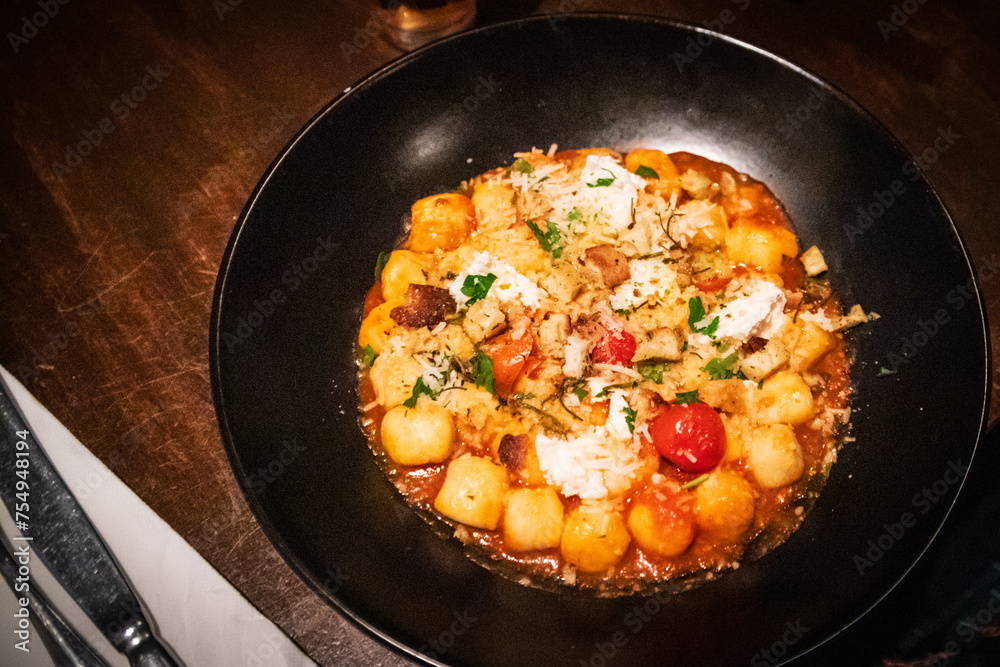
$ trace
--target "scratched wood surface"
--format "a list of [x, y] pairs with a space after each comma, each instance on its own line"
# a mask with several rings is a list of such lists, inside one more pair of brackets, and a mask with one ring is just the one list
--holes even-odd
[[[237, 216], [264, 169], [301, 125], [341, 91], [400, 52], [364, 32], [372, 4], [359, 1], [196, 0], [142, 1], [35, 0], [3, 3], [0, 19], [5, 38], [0, 47], [0, 157], [0, 360], [87, 446], [261, 610], [322, 664], [408, 664], [356, 630], [317, 598], [277, 555], [248, 510], [227, 464], [213, 410], [208, 373], [208, 326], [213, 287], [222, 253]], [[716, 0], [677, 2], [577, 0], [497, 2], [481, 1], [481, 22], [527, 12], [613, 10], [657, 14], [717, 28], [783, 55], [828, 79], [876, 115], [924, 165], [929, 178], [949, 208], [982, 275], [994, 344], [1000, 342], [1000, 281], [994, 278], [1000, 258], [1000, 235], [995, 231], [1000, 163], [1000, 7], [993, 0], [825, 3], [806, 1]]]

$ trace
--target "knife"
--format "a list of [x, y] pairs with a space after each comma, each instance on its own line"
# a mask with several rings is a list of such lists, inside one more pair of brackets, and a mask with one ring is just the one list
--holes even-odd
[[[0, 475], [0, 496], [21, 535], [10, 538], [15, 548], [28, 553], [29, 570], [32, 555], [41, 561], [114, 647], [128, 658], [130, 665], [148, 667], [183, 667], [181, 663], [165, 643], [157, 638], [124, 574], [92, 524], [28, 428], [12, 398], [4, 380], [0, 377]], [[30, 575], [25, 579], [30, 587]]]

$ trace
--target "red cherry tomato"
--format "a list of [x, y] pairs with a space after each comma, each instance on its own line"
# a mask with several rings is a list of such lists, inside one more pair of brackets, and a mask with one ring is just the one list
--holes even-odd
[[715, 467], [721, 460], [725, 452], [726, 444], [726, 436], [725, 427], [717, 411], [705, 403], [696, 402], [688, 404], [677, 404], [662, 408], [649, 422], [649, 431], [653, 444], [662, 456], [666, 458], [682, 470], [695, 473], [705, 472]]
[[694, 283], [698, 290], [702, 292], [716, 292], [726, 287], [732, 281], [732, 276], [725, 276], [717, 275], [710, 279]]
[[[502, 396], [510, 394], [514, 384], [520, 374], [524, 371], [533, 347], [533, 336], [529, 333], [525, 333], [522, 337], [516, 340], [512, 340], [509, 334], [488, 346], [484, 346], [484, 351], [491, 359], [493, 366], [493, 371], [497, 393]], [[534, 363], [528, 371], [532, 370], [538, 363]]]
[[592, 352], [591, 357], [594, 363], [614, 364], [624, 366], [629, 366], [636, 351], [637, 345], [635, 337], [626, 331], [620, 330], [607, 333], [599, 339]]

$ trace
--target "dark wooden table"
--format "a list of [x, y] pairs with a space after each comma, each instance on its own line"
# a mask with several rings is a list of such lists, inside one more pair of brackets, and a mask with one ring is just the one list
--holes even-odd
[[[33, 0], [4, 3], [0, 19], [7, 43], [0, 47], [3, 113], [0, 122], [0, 363], [13, 372], [75, 435], [259, 608], [321, 664], [407, 663], [357, 631], [309, 590], [281, 559], [252, 516], [229, 468], [214, 413], [208, 374], [208, 323], [217, 268], [237, 216], [264, 169], [301, 125], [352, 83], [400, 53], [365, 31], [372, 16], [369, 2], [343, 0], [291, 3], [266, 0], [99, 1]], [[532, 12], [613, 10], [662, 15], [716, 28], [789, 58], [836, 85], [877, 116], [920, 162], [950, 210], [982, 275], [994, 344], [1000, 342], [1000, 281], [994, 278], [1000, 257], [1000, 237], [995, 230], [1000, 203], [1000, 5], [993, 0], [889, 0], [825, 3], [818, 0], [691, 0], [684, 2], [577, 0], [482, 0], [480, 23]], [[991, 424], [1000, 417], [1000, 401], [991, 409]]]

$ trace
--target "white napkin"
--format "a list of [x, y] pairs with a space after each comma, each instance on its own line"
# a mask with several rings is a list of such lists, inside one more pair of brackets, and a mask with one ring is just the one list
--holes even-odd
[[[0, 370], [33, 433], [121, 565], [152, 617], [160, 635], [189, 667], [227, 667], [231, 665], [293, 667], [315, 664], [276, 626], [262, 615], [192, 548], [84, 446], [11, 375], [0, 366]], [[36, 558], [30, 561], [30, 584], [40, 586], [73, 627], [112, 665], [127, 667], [127, 660], [117, 653]], [[29, 654], [15, 648], [16, 598], [6, 585], [0, 585], [0, 665], [52, 667], [53, 663], [33, 627], [30, 631]], [[0, 503], [0, 527], [7, 536], [16, 535], [10, 515]], [[12, 462], [0, 462], [0, 474], [15, 474]]]

